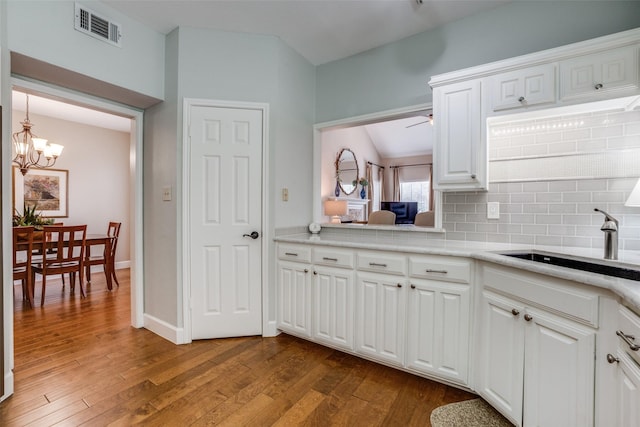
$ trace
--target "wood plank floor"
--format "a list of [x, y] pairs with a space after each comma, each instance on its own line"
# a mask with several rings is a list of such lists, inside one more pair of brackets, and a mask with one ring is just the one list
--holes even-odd
[[20, 286], [15, 286], [15, 394], [0, 404], [0, 426], [107, 426], [126, 426], [137, 424], [156, 426], [201, 426], [210, 425], [233, 426], [430, 426], [429, 417], [432, 410], [442, 404], [474, 398], [472, 394], [283, 334], [275, 338], [252, 337], [197, 341], [188, 345], [175, 345], [144, 329], [130, 327], [129, 270], [118, 270], [121, 288], [107, 293], [103, 274], [95, 274], [93, 284], [88, 287], [86, 299], [61, 288], [60, 282], [48, 284], [45, 306], [30, 309], [23, 304]]

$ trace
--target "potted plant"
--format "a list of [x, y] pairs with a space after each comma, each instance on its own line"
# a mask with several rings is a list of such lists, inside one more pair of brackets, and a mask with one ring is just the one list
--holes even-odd
[[13, 217], [12, 224], [14, 227], [25, 226], [34, 226], [36, 230], [42, 230], [44, 225], [48, 225], [53, 224], [54, 220], [55, 219], [43, 217], [41, 213], [37, 211], [37, 204], [30, 207], [25, 204], [23, 207], [23, 212], [21, 213], [16, 209]]

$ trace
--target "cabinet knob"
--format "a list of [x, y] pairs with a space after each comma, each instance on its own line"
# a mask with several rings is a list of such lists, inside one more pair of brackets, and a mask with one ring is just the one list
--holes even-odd
[[307, 269], [302, 270], [305, 272], [303, 273], [307, 273], [310, 271]]
[[525, 314], [524, 317], [524, 318], [526, 321], [530, 321], [534, 318], [529, 314]]
[[474, 180], [476, 179], [476, 174], [471, 174], [471, 179], [475, 179]]
[[611, 364], [615, 363], [619, 363], [620, 359], [610, 354], [607, 354], [606, 356], [607, 362]]
[[594, 88], [597, 90], [599, 90], [603, 88], [603, 84], [599, 83], [595, 84]]
[[416, 289], [416, 286], [413, 284], [410, 285], [411, 289]]
[[397, 284], [397, 288], [402, 288], [402, 284], [398, 283]]
[[313, 271], [313, 274], [316, 275], [318, 274], [317, 271]]
[[522, 103], [525, 101], [525, 97], [521, 96], [518, 98], [518, 100], [521, 104]]
[[519, 310], [518, 310], [514, 308], [514, 309], [511, 310], [511, 312], [514, 316], [518, 316], [520, 314]]

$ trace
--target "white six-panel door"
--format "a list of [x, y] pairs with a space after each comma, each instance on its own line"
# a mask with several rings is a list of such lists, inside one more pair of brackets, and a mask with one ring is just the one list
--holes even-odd
[[[261, 232], [262, 210], [262, 146], [263, 140], [262, 111], [257, 109], [227, 108], [207, 106], [191, 106], [189, 129], [190, 144], [189, 199], [189, 228], [190, 252], [189, 269], [191, 289], [191, 319], [192, 339], [200, 339], [237, 336], [258, 335], [262, 333]], [[255, 231], [259, 234], [257, 240], [247, 236]]]

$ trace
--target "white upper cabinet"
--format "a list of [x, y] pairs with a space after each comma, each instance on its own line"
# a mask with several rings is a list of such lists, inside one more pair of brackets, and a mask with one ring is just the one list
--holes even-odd
[[519, 70], [499, 74], [490, 78], [492, 105], [494, 111], [523, 108], [535, 105], [553, 103], [556, 101], [556, 68], [554, 64], [546, 64], [541, 66], [531, 67]]
[[434, 122], [436, 139], [433, 150], [434, 160], [433, 168], [434, 176], [434, 188], [440, 190], [453, 190], [486, 189], [487, 184], [486, 180], [487, 160], [486, 140], [483, 136], [483, 125], [484, 119], [481, 114], [481, 80], [471, 80], [434, 88]]
[[433, 151], [434, 189], [444, 191], [489, 190], [486, 121], [488, 117], [528, 110], [537, 110], [636, 95], [640, 95], [640, 28], [616, 34], [505, 60], [439, 75], [432, 77], [428, 84], [433, 88], [433, 106], [435, 137]]
[[560, 64], [560, 70], [561, 82], [560, 87], [562, 100], [580, 97], [601, 97], [613, 92], [620, 96], [636, 93], [639, 87], [638, 46], [633, 45], [564, 60]]

